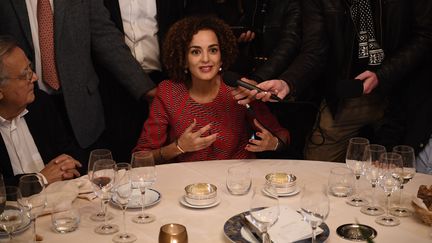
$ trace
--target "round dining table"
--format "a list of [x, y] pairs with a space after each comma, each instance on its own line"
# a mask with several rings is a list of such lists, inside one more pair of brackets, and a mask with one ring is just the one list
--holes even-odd
[[[140, 212], [140, 209], [126, 210], [126, 231], [136, 235], [139, 240], [135, 242], [150, 243], [158, 242], [159, 231], [161, 226], [170, 223], [179, 223], [186, 227], [188, 235], [189, 243], [203, 243], [232, 242], [226, 235], [224, 231], [224, 224], [233, 216], [249, 210], [251, 198], [251, 193], [241, 196], [231, 195], [225, 185], [227, 170], [231, 166], [239, 165], [251, 167], [252, 186], [265, 183], [265, 175], [274, 172], [285, 172], [293, 174], [297, 177], [297, 186], [317, 189], [327, 185], [331, 169], [338, 166], [347, 166], [343, 163], [299, 160], [278, 160], [257, 159], [253, 160], [223, 160], [166, 164], [156, 166], [157, 178], [152, 188], [158, 191], [161, 195], [161, 200], [156, 204], [144, 210], [156, 216], [156, 221], [146, 224], [136, 224], [131, 221], [132, 217]], [[325, 242], [352, 242], [337, 235], [336, 230], [339, 226], [356, 222], [370, 226], [378, 232], [374, 242], [411, 243], [432, 242], [431, 233], [432, 229], [415, 216], [400, 218], [400, 225], [393, 227], [387, 227], [375, 223], [375, 216], [369, 216], [360, 212], [360, 208], [351, 206], [346, 203], [347, 198], [329, 196], [330, 204], [330, 212], [325, 222], [329, 228], [329, 235]], [[93, 243], [112, 242], [113, 235], [100, 235], [95, 233], [94, 229], [99, 223], [90, 220], [89, 216], [100, 208], [100, 199], [88, 200], [76, 198], [72, 206], [79, 209], [81, 220], [79, 227], [76, 231], [64, 234], [57, 233], [52, 230], [50, 215], [41, 216], [37, 220], [37, 233], [43, 237], [43, 242], [68, 243], [89, 242]], [[214, 207], [198, 209], [184, 206], [180, 201], [185, 194], [184, 186], [199, 182], [210, 183], [216, 185], [220, 203]], [[417, 173], [414, 177], [405, 187], [403, 194], [403, 202], [410, 208], [412, 198], [416, 196], [419, 185], [432, 185], [432, 175]], [[279, 205], [286, 205], [295, 210], [300, 208], [301, 192], [295, 195], [279, 198]], [[122, 231], [122, 214], [120, 209], [111, 205], [108, 210], [115, 215], [109, 222], [119, 225]], [[360, 179], [360, 192], [367, 196], [371, 194], [371, 186], [363, 176]], [[31, 238], [31, 229], [15, 236], [18, 240]], [[378, 189], [377, 197], [382, 206], [385, 206], [385, 197], [381, 189]], [[391, 202], [396, 203], [398, 196], [398, 191], [391, 198]]]

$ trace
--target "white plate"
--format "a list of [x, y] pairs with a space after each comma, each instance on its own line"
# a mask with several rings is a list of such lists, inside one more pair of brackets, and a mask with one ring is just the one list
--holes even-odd
[[[161, 193], [154, 189], [147, 189], [145, 196], [145, 207], [148, 207], [157, 204], [161, 199]], [[132, 192], [130, 200], [128, 204], [127, 209], [141, 209], [141, 193], [139, 189], [133, 189]], [[117, 207], [119, 207], [115, 196], [113, 196], [111, 200], [111, 204]]]
[[210, 208], [218, 205], [220, 202], [221, 201], [219, 197], [217, 195], [216, 200], [216, 201], [210, 204], [206, 205], [197, 205], [189, 204], [185, 199], [183, 195], [179, 200], [180, 203], [184, 206], [191, 208], [202, 209], [206, 208]]
[[[278, 193], [278, 196], [281, 197], [286, 197], [293, 196], [297, 194], [301, 191], [299, 187], [297, 187], [294, 191], [287, 193]], [[263, 189], [263, 192], [267, 194], [269, 194], [267, 190]]]

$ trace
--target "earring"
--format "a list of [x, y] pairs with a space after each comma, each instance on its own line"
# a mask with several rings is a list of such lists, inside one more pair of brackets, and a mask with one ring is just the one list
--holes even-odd
[[188, 72], [188, 69], [184, 69], [184, 73], [187, 74], [188, 74], [189, 70]]
[[222, 67], [220, 67], [219, 70], [220, 73], [222, 71]]

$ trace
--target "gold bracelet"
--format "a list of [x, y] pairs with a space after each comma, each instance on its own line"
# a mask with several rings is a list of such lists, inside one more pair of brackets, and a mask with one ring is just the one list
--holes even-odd
[[277, 150], [279, 146], [279, 139], [277, 138], [276, 137], [277, 141], [275, 148], [274, 147], [273, 151], [277, 151]]
[[186, 153], [185, 150], [182, 149], [178, 143], [178, 139], [176, 139], [175, 142], [175, 144], [177, 148], [182, 154]]

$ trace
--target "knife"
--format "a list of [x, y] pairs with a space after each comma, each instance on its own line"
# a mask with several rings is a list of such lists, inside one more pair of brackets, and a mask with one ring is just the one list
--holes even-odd
[[260, 230], [254, 225], [246, 218], [246, 213], [241, 213], [240, 216], [242, 226], [244, 226], [252, 235], [258, 242], [262, 242], [262, 239]]

